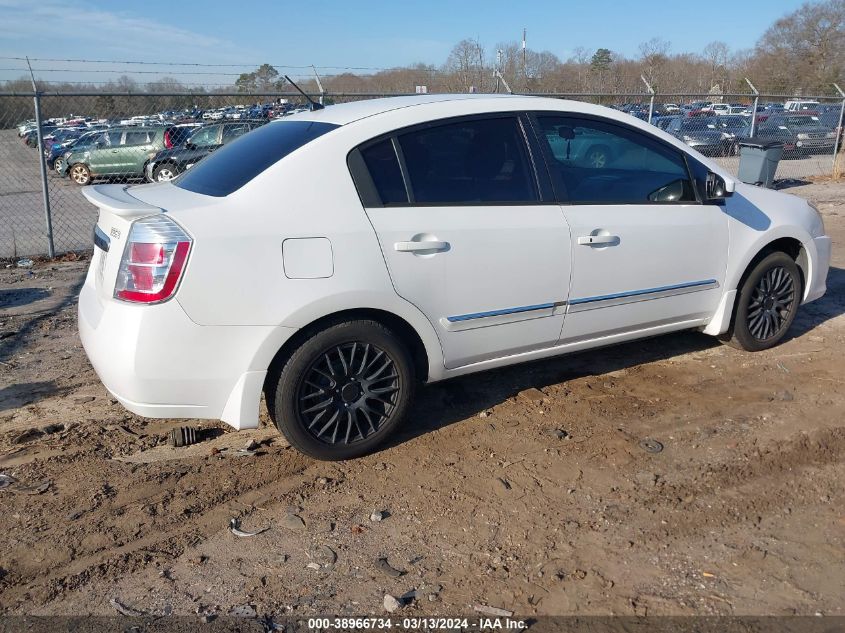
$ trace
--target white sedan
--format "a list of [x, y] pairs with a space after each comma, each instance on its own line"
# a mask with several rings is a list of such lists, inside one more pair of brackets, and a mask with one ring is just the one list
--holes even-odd
[[319, 459], [346, 459], [370, 452], [404, 422], [413, 424], [412, 393], [416, 384], [684, 329], [697, 329], [751, 351], [766, 349], [783, 339], [800, 305], [824, 295], [831, 243], [816, 208], [798, 197], [739, 183], [727, 171], [651, 125], [611, 109], [578, 102], [521, 96], [429, 95], [355, 102], [303, 113], [270, 123], [217, 150], [174, 181], [144, 185], [94, 185], [81, 190], [100, 209], [92, 263], [79, 300], [80, 334], [88, 355], [104, 384], [130, 411], [149, 417], [221, 419], [238, 429], [257, 427], [262, 392], [274, 423], [296, 448]]

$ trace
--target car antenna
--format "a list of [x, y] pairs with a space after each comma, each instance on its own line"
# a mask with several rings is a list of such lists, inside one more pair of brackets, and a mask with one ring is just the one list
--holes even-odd
[[295, 83], [291, 80], [289, 76], [284, 75], [284, 77], [310, 104], [312, 111], [317, 110], [323, 109], [324, 105], [319, 103], [315, 101], [307, 94]]

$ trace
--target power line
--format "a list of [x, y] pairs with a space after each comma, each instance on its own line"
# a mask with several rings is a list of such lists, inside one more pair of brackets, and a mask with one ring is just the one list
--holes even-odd
[[[217, 64], [190, 62], [158, 62], [131, 60], [100, 60], [78, 59], [44, 58], [28, 58], [33, 62], [54, 62], [71, 63], [112, 64], [143, 65], [189, 67], [230, 68], [258, 67], [264, 64], [250, 64], [246, 63], [236, 64]], [[403, 67], [376, 67], [354, 66], [314, 66], [321, 70], [343, 70], [380, 71], [399, 69]], [[269, 64], [276, 68], [310, 70], [313, 65], [299, 65]], [[26, 61], [26, 57], [0, 56], [0, 59], [7, 60]]]

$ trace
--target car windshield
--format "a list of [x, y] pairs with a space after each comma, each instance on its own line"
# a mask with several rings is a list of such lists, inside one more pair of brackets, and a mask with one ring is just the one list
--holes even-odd
[[733, 129], [738, 128], [742, 128], [746, 126], [747, 122], [745, 118], [740, 116], [726, 116], [722, 117], [719, 123], [723, 128], [729, 128]]
[[788, 130], [780, 127], [768, 126], [762, 126], [757, 133], [760, 137], [777, 138], [791, 138], [791, 135]]
[[338, 127], [334, 124], [308, 121], [279, 121], [260, 127], [221, 147], [175, 180], [174, 185], [196, 193], [219, 197], [229, 195], [280, 160], [311, 141]]
[[775, 122], [779, 125], [784, 125], [794, 127], [814, 127], [819, 125], [819, 117], [803, 115], [801, 116], [793, 116], [780, 118]]

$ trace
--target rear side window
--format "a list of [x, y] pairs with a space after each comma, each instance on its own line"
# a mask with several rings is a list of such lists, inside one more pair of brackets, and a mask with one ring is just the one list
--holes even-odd
[[125, 135], [124, 145], [130, 146], [135, 145], [143, 145], [151, 142], [151, 137], [155, 134], [145, 130], [128, 130]]
[[391, 139], [386, 139], [362, 150], [361, 154], [371, 177], [382, 204], [386, 205], [402, 203], [407, 203], [408, 199], [398, 160]]
[[516, 117], [500, 117], [487, 119], [471, 119], [405, 133], [398, 137], [405, 163], [415, 204], [459, 205], [532, 203], [539, 201], [539, 197], [522, 129]]
[[173, 181], [176, 186], [197, 193], [218, 197], [226, 196], [235, 191], [284, 157], [313, 140], [338, 127], [330, 123], [302, 121], [280, 121], [263, 126], [223, 146]]

